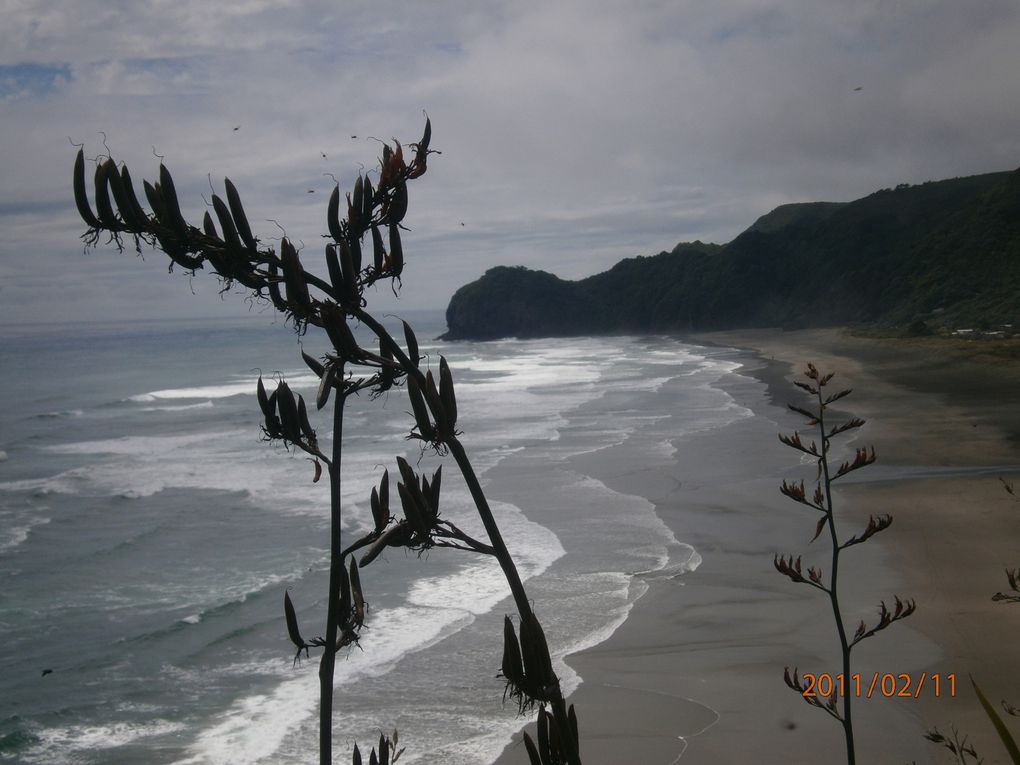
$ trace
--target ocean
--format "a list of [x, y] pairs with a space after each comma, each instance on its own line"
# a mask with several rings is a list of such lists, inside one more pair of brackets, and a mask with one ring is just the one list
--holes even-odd
[[[317, 356], [327, 348], [313, 329], [305, 338], [264, 316], [214, 323], [191, 321], [4, 328], [0, 337], [5, 400], [0, 419], [0, 763], [307, 764], [317, 751], [317, 657], [295, 664], [283, 617], [284, 592], [291, 593], [305, 638], [324, 632], [329, 508], [328, 481], [315, 482], [308, 455], [261, 441], [255, 379], [282, 377], [311, 404], [318, 381], [300, 359], [300, 349]], [[645, 498], [615, 492], [580, 467], [593, 452], [617, 450], [636, 464], [669, 466], [686, 435], [724, 427], [753, 414], [724, 390], [749, 357], [732, 349], [699, 347], [665, 335], [449, 343], [432, 340], [445, 329], [441, 312], [407, 312], [430, 365], [446, 356], [456, 384], [462, 437], [547, 633], [566, 692], [582, 681], [563, 661], [564, 655], [601, 642], [619, 626], [652, 577], [682, 577], [701, 562], [697, 550], [671, 533]], [[361, 571], [369, 610], [360, 645], [338, 656], [335, 726], [336, 759], [345, 762], [354, 743], [369, 749], [381, 732], [399, 728], [403, 763], [490, 764], [526, 720], [504, 702], [500, 669], [503, 615], [514, 610], [496, 562], [457, 550], [434, 549], [421, 556], [392, 549]], [[368, 497], [386, 467], [395, 475], [400, 454], [424, 473], [444, 464], [440, 512], [470, 534], [485, 538], [455, 464], [404, 438], [413, 424], [402, 388], [377, 399], [354, 398], [346, 414], [343, 483], [345, 540], [352, 542], [372, 526]], [[312, 418], [328, 448], [326, 411]]]

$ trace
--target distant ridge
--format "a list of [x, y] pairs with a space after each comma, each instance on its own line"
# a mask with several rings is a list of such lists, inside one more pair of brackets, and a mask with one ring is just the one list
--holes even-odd
[[1018, 170], [885, 189], [849, 203], [815, 202], [783, 205], [760, 218], [728, 244], [680, 243], [670, 252], [622, 260], [608, 271], [577, 281], [565, 281], [549, 273], [518, 267], [497, 266], [455, 292], [447, 309], [447, 339], [481, 339], [717, 329], [764, 326], [803, 327], [863, 323], [896, 325], [922, 321], [934, 326], [1020, 324], [1020, 174]]

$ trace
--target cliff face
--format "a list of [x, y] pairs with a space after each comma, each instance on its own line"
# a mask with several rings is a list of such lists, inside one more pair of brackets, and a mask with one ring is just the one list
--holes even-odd
[[880, 191], [854, 202], [783, 205], [762, 217], [726, 246], [683, 242], [671, 252], [623, 260], [608, 271], [574, 282], [521, 267], [497, 267], [456, 292], [447, 308], [448, 339], [546, 336], [763, 326], [825, 326], [852, 322], [904, 324], [919, 319], [935, 323], [1020, 323], [1020, 171], [962, 178]]

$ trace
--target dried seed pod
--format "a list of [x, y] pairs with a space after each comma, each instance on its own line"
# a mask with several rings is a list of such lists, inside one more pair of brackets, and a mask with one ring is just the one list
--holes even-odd
[[85, 163], [83, 149], [79, 149], [75, 161], [73, 172], [73, 187], [76, 205], [80, 215], [89, 228], [98, 229], [103, 226], [92, 210], [86, 192]]
[[423, 492], [428, 501], [433, 514], [433, 520], [439, 516], [439, 507], [440, 489], [442, 473], [442, 465], [440, 465], [433, 475], [431, 483], [430, 490]]
[[208, 211], [205, 211], [203, 218], [203, 230], [206, 235], [212, 239], [219, 240], [219, 236], [211, 216]]
[[345, 567], [339, 566], [339, 618], [341, 627], [345, 627], [351, 615], [352, 603], [352, 597], [351, 584], [348, 572]]
[[295, 662], [297, 661], [303, 649], [308, 654], [309, 644], [304, 641], [300, 633], [296, 613], [288, 592], [285, 591], [285, 600], [284, 604], [285, 612], [285, 618], [289, 637], [292, 643], [296, 646], [297, 650], [295, 657]]
[[336, 185], [329, 200], [327, 208], [327, 223], [329, 232], [332, 238], [338, 243], [344, 239], [344, 235], [339, 218], [339, 214], [340, 194], [339, 185]]
[[429, 534], [429, 527], [422, 511], [422, 509], [417, 503], [411, 490], [404, 484], [398, 482], [397, 487], [405, 517], [408, 523], [414, 530], [418, 536], [420, 544], [424, 544], [428, 538]]
[[538, 747], [539, 753], [543, 761], [547, 763], [552, 763], [556, 761], [553, 757], [550, 738], [550, 725], [551, 717], [543, 708], [539, 712], [536, 729], [538, 740]]
[[356, 282], [362, 269], [362, 253], [360, 235], [355, 236], [353, 232], [347, 241], [350, 249], [352, 268], [352, 273]]
[[261, 375], [260, 374], [257, 384], [257, 398], [260, 408], [263, 413], [264, 417], [270, 417], [273, 413]]
[[389, 743], [385, 736], [381, 734], [379, 744], [379, 755], [380, 765], [390, 765], [390, 758]]
[[391, 223], [389, 227], [390, 258], [391, 268], [391, 276], [399, 278], [402, 272], [404, 261], [399, 231], [399, 227], [395, 223]]
[[504, 648], [501, 666], [501, 673], [508, 683], [514, 686], [520, 686], [524, 681], [524, 672], [520, 648], [514, 627], [509, 615], [505, 615], [504, 622]]
[[132, 180], [126, 165], [120, 171], [121, 180], [126, 201], [133, 212], [134, 217], [138, 220], [142, 221], [142, 228], [148, 227], [148, 217], [144, 210], [141, 206], [135, 193]]
[[370, 179], [365, 175], [361, 210], [362, 232], [371, 220], [374, 206], [374, 191]]
[[157, 220], [164, 225], [167, 215], [158, 183], [154, 185], [143, 179], [143, 189], [150, 207]]
[[107, 173], [107, 180], [121, 219], [129, 231], [138, 232], [144, 230], [146, 223], [144, 214], [139, 216], [136, 210], [131, 204], [127, 194], [121, 174], [112, 159], [108, 159], [104, 164], [108, 164]]
[[313, 447], [316, 443], [316, 433], [311, 426], [308, 418], [306, 406], [303, 397], [298, 396], [298, 419], [302, 436], [307, 443]]
[[297, 251], [285, 237], [280, 244], [281, 260], [288, 303], [296, 307], [303, 312], [309, 312], [311, 308], [311, 302], [303, 268]]
[[535, 745], [529, 734], [526, 731], [523, 735], [524, 743], [529, 757], [530, 765], [543, 765], [543, 762]]
[[311, 371], [316, 374], [317, 377], [321, 379], [325, 372], [325, 367], [321, 362], [302, 351], [302, 358]]
[[160, 189], [168, 218], [164, 223], [174, 230], [182, 240], [187, 238], [187, 225], [182, 215], [172, 177], [168, 169], [161, 163], [159, 171], [160, 177]]
[[371, 224], [371, 233], [373, 244], [373, 261], [374, 271], [377, 276], [383, 272], [386, 255], [381, 234], [377, 225]]
[[251, 251], [257, 250], [257, 241], [253, 235], [236, 188], [229, 178], [225, 178], [224, 183], [230, 210], [238, 233], [246, 248]]
[[435, 431], [429, 418], [428, 412], [423, 395], [416, 379], [414, 375], [408, 375], [407, 380], [407, 389], [417, 427], [421, 438], [427, 441], [432, 441], [435, 435]]
[[401, 177], [394, 179], [394, 189], [387, 208], [387, 220], [393, 228], [402, 221], [406, 213], [408, 205], [408, 195], [406, 183]]
[[353, 256], [349, 245], [346, 239], [340, 242], [339, 247], [340, 263], [346, 288], [346, 292], [338, 296], [353, 305], [360, 305], [360, 295], [358, 291], [358, 273], [354, 266]]
[[356, 627], [360, 629], [363, 626], [365, 613], [365, 603], [360, 578], [359, 570], [356, 562], [352, 556], [349, 567], [349, 577], [351, 585], [353, 610], [353, 620]]
[[287, 439], [293, 442], [301, 441], [301, 428], [296, 399], [288, 385], [281, 381], [277, 387], [277, 403], [283, 434]]
[[436, 430], [445, 435], [450, 432], [447, 416], [444, 408], [433, 376], [431, 370], [427, 370], [425, 378], [426, 381], [425, 392], [426, 399], [433, 413], [435, 420]]
[[228, 208], [221, 198], [214, 194], [211, 197], [211, 201], [223, 232], [223, 240], [230, 249], [236, 252], [241, 252], [242, 246], [234, 221]]
[[103, 228], [112, 231], [120, 231], [122, 227], [114, 212], [110, 197], [108, 180], [109, 168], [112, 164], [112, 160], [108, 159], [97, 165], [94, 178], [96, 206], [98, 216]]
[[440, 372], [439, 395], [446, 417], [446, 422], [452, 434], [455, 428], [457, 417], [457, 408], [452, 377], [447, 360], [440, 354]]
[[531, 693], [537, 700], [549, 700], [548, 689], [556, 682], [544, 632], [536, 616], [532, 613], [527, 617], [522, 617], [520, 628], [520, 639], [525, 673]]
[[352, 765], [362, 765], [362, 757], [359, 748], [355, 742], [352, 758]]
[[402, 321], [408, 352], [408, 356], [412, 364], [417, 367], [420, 360], [419, 347], [414, 331], [406, 321]]
[[320, 383], [318, 387], [316, 399], [316, 406], [317, 410], [321, 410], [328, 402], [331, 391], [334, 386], [334, 382], [337, 366], [331, 362], [326, 368], [320, 379]]
[[325, 250], [325, 255], [330, 281], [334, 291], [334, 297], [340, 299], [348, 293], [348, 289], [346, 283], [344, 275], [341, 268], [335, 244], [327, 244]]

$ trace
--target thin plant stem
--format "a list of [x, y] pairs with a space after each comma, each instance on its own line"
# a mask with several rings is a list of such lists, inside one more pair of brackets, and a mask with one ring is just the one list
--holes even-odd
[[[821, 462], [826, 502], [827, 525], [829, 529], [832, 547], [830, 576], [828, 594], [840, 643], [843, 677], [845, 685], [850, 683], [850, 649], [841, 613], [838, 592], [838, 580], [840, 548], [836, 530], [828, 460], [829, 448], [829, 440], [826, 435], [822, 389], [819, 385], [817, 396], [819, 404], [818, 425], [822, 448], [822, 457]], [[844, 729], [848, 765], [855, 765], [855, 751], [851, 712], [851, 692], [842, 693], [843, 713], [841, 722]]]
[[347, 398], [343, 395], [337, 395], [334, 402], [333, 425], [332, 461], [329, 467], [330, 491], [330, 560], [329, 593], [325, 644], [319, 666], [320, 692], [320, 715], [319, 745], [320, 765], [332, 765], [332, 719], [335, 663], [338, 630], [341, 581], [344, 571], [341, 522], [341, 475], [344, 410]]

